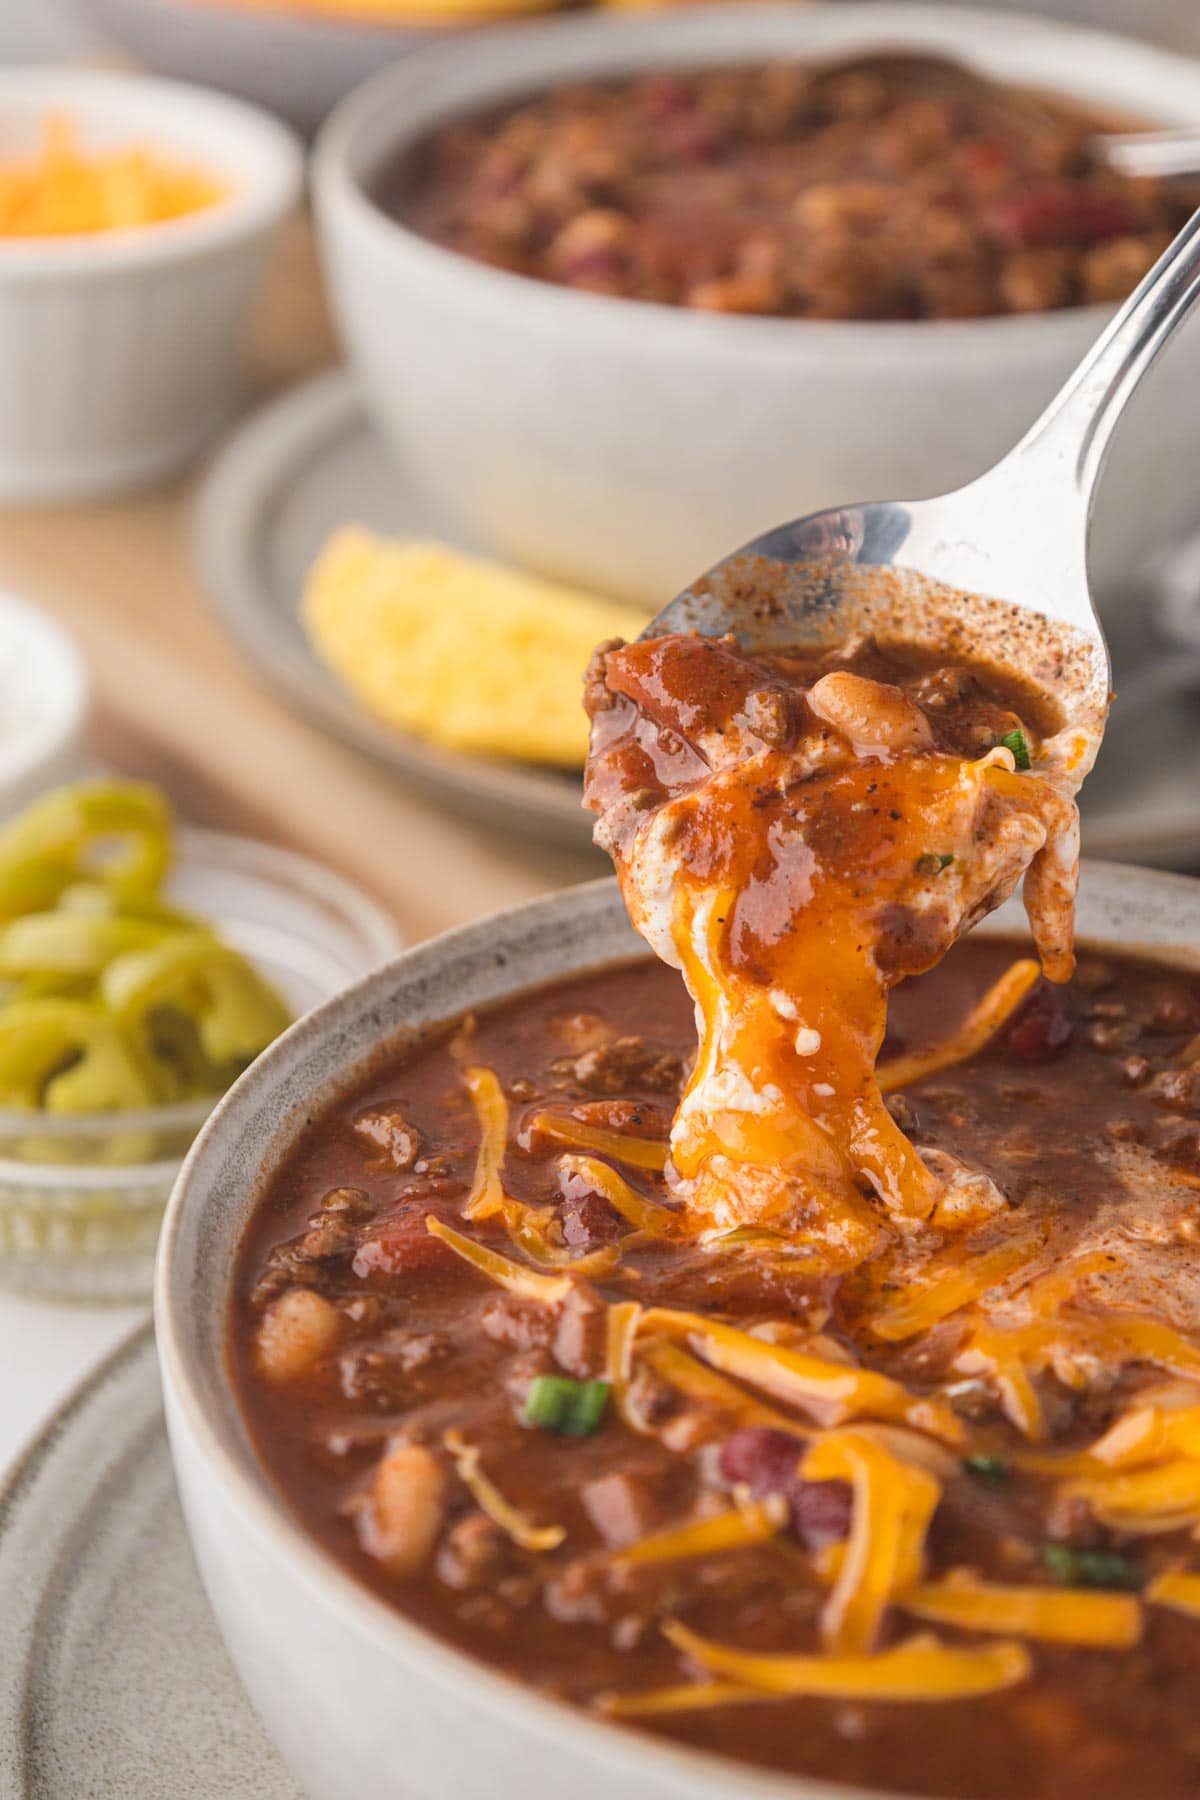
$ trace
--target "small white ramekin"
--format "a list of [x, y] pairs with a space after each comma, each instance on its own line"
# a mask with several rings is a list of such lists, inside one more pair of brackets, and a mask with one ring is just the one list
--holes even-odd
[[139, 145], [202, 168], [230, 190], [225, 198], [191, 215], [141, 229], [52, 238], [0, 237], [0, 501], [34, 502], [95, 496], [146, 482], [183, 466], [226, 421], [237, 405], [242, 334], [248, 305], [273, 233], [298, 200], [303, 176], [303, 151], [287, 128], [243, 103], [184, 84], [89, 70], [0, 70], [0, 160], [32, 151], [49, 115], [69, 118], [87, 148]]

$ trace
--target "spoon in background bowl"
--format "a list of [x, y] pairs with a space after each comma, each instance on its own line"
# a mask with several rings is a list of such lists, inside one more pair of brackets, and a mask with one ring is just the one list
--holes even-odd
[[1157, 130], [1102, 134], [1092, 140], [1093, 150], [1116, 172], [1126, 177], [1160, 179], [1200, 174], [1200, 130], [1192, 126]]
[[767, 531], [716, 565], [663, 608], [642, 634], [646, 639], [679, 632], [732, 636], [750, 652], [842, 643], [860, 632], [931, 648], [948, 657], [992, 664], [1014, 673], [1055, 707], [1077, 746], [1074, 769], [1081, 779], [1096, 755], [1110, 698], [1110, 664], [1087, 579], [1087, 545], [1095, 489], [1116, 424], [1154, 359], [1200, 298], [1200, 211], [1169, 246], [1024, 438], [990, 471], [954, 492], [918, 502], [882, 501], [821, 511]]

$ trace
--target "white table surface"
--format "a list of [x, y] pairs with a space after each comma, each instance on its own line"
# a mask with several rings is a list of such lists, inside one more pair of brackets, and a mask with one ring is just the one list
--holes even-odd
[[61, 1306], [0, 1293], [0, 1476], [40, 1429], [50, 1413], [73, 1390], [93, 1366], [119, 1344], [150, 1315], [148, 1307], [105, 1307]]

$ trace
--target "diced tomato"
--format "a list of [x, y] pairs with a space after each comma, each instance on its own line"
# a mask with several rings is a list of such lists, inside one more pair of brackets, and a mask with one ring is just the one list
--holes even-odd
[[373, 1275], [400, 1277], [417, 1270], [451, 1265], [455, 1259], [446, 1245], [428, 1231], [424, 1220], [431, 1212], [445, 1217], [448, 1223], [457, 1223], [457, 1216], [421, 1201], [410, 1202], [383, 1218], [361, 1242], [353, 1260], [353, 1272], [361, 1278]]

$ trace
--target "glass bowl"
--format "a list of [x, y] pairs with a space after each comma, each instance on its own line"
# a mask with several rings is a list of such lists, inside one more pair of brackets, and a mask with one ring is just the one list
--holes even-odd
[[[0, 1286], [59, 1299], [126, 1301], [148, 1295], [160, 1219], [181, 1161], [219, 1095], [135, 1113], [69, 1116], [0, 1110]], [[265, 844], [191, 827], [178, 832], [176, 866], [166, 887], [169, 899], [212, 923], [281, 993], [296, 1017], [393, 957], [403, 942], [388, 914], [353, 885], [302, 856]]]

